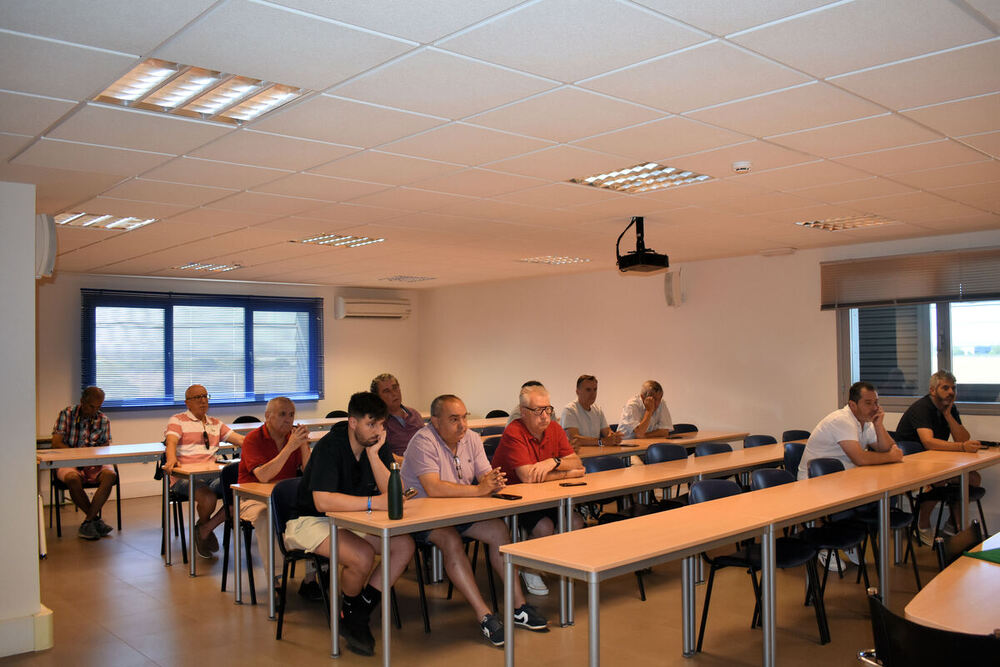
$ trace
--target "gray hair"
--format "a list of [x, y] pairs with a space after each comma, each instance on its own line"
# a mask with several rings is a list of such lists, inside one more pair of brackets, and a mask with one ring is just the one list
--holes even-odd
[[522, 388], [519, 395], [519, 405], [522, 407], [528, 407], [528, 397], [535, 394], [549, 396], [549, 393], [545, 387], [539, 384], [540, 385], [532, 385]]
[[398, 384], [397, 378], [393, 375], [389, 373], [382, 373], [377, 376], [371, 381], [370, 388], [370, 393], [378, 393], [378, 385], [382, 382], [390, 380], [394, 381]]
[[648, 380], [642, 384], [641, 396], [645, 397], [650, 396], [655, 393], [662, 393], [663, 391], [662, 387], [659, 382], [652, 380]]
[[942, 381], [946, 381], [954, 386], [956, 383], [956, 377], [949, 371], [944, 369], [940, 369], [929, 377], [929, 392], [934, 392], [938, 386]]
[[434, 398], [430, 406], [430, 413], [432, 417], [440, 417], [441, 411], [443, 408], [443, 404], [449, 401], [462, 401], [459, 397], [453, 394], [443, 394], [445, 395], [440, 395]]
[[265, 416], [271, 413], [273, 409], [279, 405], [289, 406], [295, 409], [295, 404], [290, 398], [283, 396], [277, 396], [270, 399], [266, 405], [265, 412]]

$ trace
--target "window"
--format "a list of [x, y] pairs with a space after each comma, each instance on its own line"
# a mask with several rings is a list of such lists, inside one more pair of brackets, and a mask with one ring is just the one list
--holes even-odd
[[930, 375], [938, 369], [949, 369], [957, 378], [958, 400], [966, 413], [996, 414], [1000, 405], [1000, 300], [954, 302], [946, 301], [924, 304], [845, 309], [838, 311], [840, 316], [842, 389], [846, 396], [846, 386], [863, 379], [876, 385], [886, 409], [905, 409], [915, 398], [926, 394]]
[[193, 384], [204, 384], [216, 403], [259, 403], [279, 394], [300, 400], [317, 400], [323, 398], [322, 299], [131, 292], [84, 289], [82, 294], [82, 386], [97, 385], [106, 391], [106, 407], [138, 407], [183, 405], [184, 389]]

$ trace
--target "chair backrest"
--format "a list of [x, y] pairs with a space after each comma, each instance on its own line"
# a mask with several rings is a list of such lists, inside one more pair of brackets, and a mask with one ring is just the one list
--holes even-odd
[[236, 418], [232, 423], [240, 424], [251, 423], [261, 423], [261, 420], [255, 416], [247, 415], [243, 415]]
[[507, 411], [496, 409], [490, 411], [486, 414], [485, 418], [492, 418], [509, 417], [509, 413]]
[[656, 443], [649, 446], [646, 453], [646, 464], [652, 464], [677, 460], [685, 460], [688, 456], [688, 450], [682, 445], [674, 443]]
[[887, 609], [873, 589], [869, 589], [869, 605], [877, 659], [886, 667], [918, 667], [954, 664], [978, 665], [995, 664], [1000, 653], [1000, 636], [995, 634], [985, 635], [975, 635], [948, 631], [925, 626], [899, 616]]
[[921, 442], [913, 441], [899, 441], [897, 444], [901, 450], [904, 456], [920, 452], [925, 451], [925, 447]]
[[480, 434], [482, 436], [487, 436], [498, 435], [502, 434], [505, 429], [505, 426], [488, 426], [481, 429]]
[[343, 410], [332, 410], [326, 414], [326, 418], [340, 418], [349, 416], [347, 412]]
[[934, 545], [940, 570], [943, 570], [952, 563], [966, 551], [983, 541], [983, 534], [978, 520], [972, 520], [969, 527], [952, 536], [935, 538]]
[[731, 452], [733, 451], [731, 446], [727, 443], [716, 442], [700, 443], [695, 448], [695, 457]]
[[296, 511], [298, 492], [301, 476], [278, 481], [272, 490], [271, 499], [273, 522], [276, 540], [283, 554], [285, 553], [285, 549], [283, 536], [287, 522], [296, 515]]
[[612, 455], [605, 455], [607, 456], [591, 457], [583, 459], [584, 468], [587, 473], [591, 473], [624, 468], [625, 464], [624, 460], [620, 457]]
[[738, 484], [732, 480], [712, 479], [695, 481], [690, 487], [689, 496], [689, 502], [693, 504], [717, 499], [739, 494], [741, 490]]
[[697, 432], [698, 428], [696, 425], [688, 423], [678, 423], [673, 425], [671, 432], [671, 434], [679, 434], [693, 432]]
[[777, 440], [773, 436], [767, 435], [749, 435], [744, 438], [744, 447], [747, 448], [773, 444], [777, 444]]
[[501, 435], [494, 435], [482, 439], [485, 453], [489, 461], [491, 461], [499, 445], [501, 439]]
[[220, 472], [220, 481], [223, 491], [223, 502], [227, 508], [232, 504], [232, 492], [230, 487], [238, 482], [239, 466], [239, 462], [233, 462], [225, 465]]
[[617, 432], [618, 424], [619, 423], [612, 423], [614, 424], [610, 424], [609, 427], [612, 432]]
[[821, 457], [810, 460], [808, 466], [808, 476], [811, 478], [845, 470], [844, 464], [838, 459], [826, 457]]
[[796, 476], [786, 470], [780, 469], [769, 468], [767, 469], [760, 469], [752, 471], [751, 480], [751, 486], [752, 490], [757, 490], [789, 483], [796, 481]]
[[804, 440], [809, 438], [811, 434], [810, 431], [804, 430], [793, 429], [783, 431], [782, 436], [782, 442], [787, 442], [797, 440]]
[[784, 460], [783, 467], [793, 475], [797, 477], [800, 463], [805, 447], [803, 443], [785, 443], [784, 450]]

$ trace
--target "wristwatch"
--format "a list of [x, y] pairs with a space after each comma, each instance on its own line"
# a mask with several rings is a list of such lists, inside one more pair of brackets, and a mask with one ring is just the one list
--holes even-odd
[[556, 464], [554, 468], [553, 467], [553, 471], [557, 470], [561, 464], [561, 460], [563, 460], [559, 457], [553, 457]]

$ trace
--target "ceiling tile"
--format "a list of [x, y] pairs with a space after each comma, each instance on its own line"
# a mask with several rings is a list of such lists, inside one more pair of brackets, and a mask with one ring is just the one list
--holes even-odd
[[798, 150], [824, 157], [834, 157], [926, 142], [940, 138], [937, 134], [899, 116], [886, 114], [881, 116], [855, 121], [850, 121], [816, 129], [772, 137], [770, 141]]
[[871, 178], [862, 180], [818, 186], [797, 190], [796, 194], [813, 199], [831, 203], [909, 193], [912, 189], [889, 180], [881, 178]]
[[196, 208], [173, 217], [168, 221], [172, 224], [192, 225], [212, 229], [214, 233], [219, 233], [219, 229], [236, 229], [260, 224], [274, 219], [276, 214], [247, 211], [223, 210], [204, 208]]
[[[86, 229], [78, 227], [69, 227], [57, 225], [56, 230], [57, 252], [57, 258], [73, 251], [80, 248], [102, 240], [100, 234], [94, 230]], [[126, 233], [123, 231], [107, 230], [108, 235]], [[58, 266], [58, 258], [57, 261], [57, 268], [62, 268]]]
[[34, 136], [40, 134], [59, 118], [76, 106], [74, 102], [5, 91], [0, 91], [0, 132]]
[[320, 91], [402, 53], [413, 47], [412, 43], [355, 29], [323, 19], [247, 0], [233, 0], [216, 7], [207, 15], [172, 39], [153, 55], [173, 61]]
[[747, 99], [693, 112], [688, 116], [702, 121], [734, 130], [751, 136], [762, 137], [876, 115], [884, 111], [881, 107], [824, 83], [814, 82], [793, 88], [761, 95]]
[[298, 171], [336, 159], [355, 152], [355, 148], [255, 131], [242, 128], [204, 146], [192, 152], [192, 156], [227, 162]]
[[996, 158], [1000, 158], [1000, 131], [997, 131], [962, 137], [960, 141], [976, 148]]
[[349, 223], [353, 224], [370, 222], [400, 216], [400, 210], [381, 207], [359, 205], [352, 203], [327, 203], [317, 207], [304, 210], [299, 215], [307, 218], [336, 223]]
[[934, 230], [940, 233], [956, 233], [986, 230], [994, 230], [1000, 227], [1000, 214], [979, 212], [975, 215], [961, 218], [950, 218], [922, 223], [921, 226]]
[[322, 175], [399, 185], [409, 184], [421, 180], [459, 171], [461, 167], [446, 163], [392, 154], [368, 149], [314, 168], [308, 172]]
[[815, 203], [817, 198], [798, 193], [794, 194], [780, 193], [766, 193], [764, 194], [723, 200], [711, 203], [708, 207], [715, 210], [740, 215], [756, 214], [791, 209], [797, 209]]
[[[856, 216], [859, 212], [849, 207], [821, 203], [817, 203], [799, 208], [769, 211], [753, 216], [755, 219], [764, 220], [774, 223], [787, 226], [787, 229], [803, 229], [794, 227], [794, 223], [802, 221], [827, 220], [827, 219]], [[814, 232], [810, 228], [806, 231]]]
[[116, 198], [103, 196], [99, 196], [85, 202], [75, 205], [73, 212], [83, 212], [99, 214], [109, 214], [119, 216], [130, 216], [142, 218], [156, 218], [161, 220], [178, 214], [188, 209], [186, 206]]
[[747, 136], [678, 116], [674, 116], [611, 132], [576, 142], [576, 146], [627, 156], [639, 162], [664, 160], [670, 157], [747, 141]]
[[699, 153], [679, 157], [674, 160], [672, 166], [719, 178], [723, 178], [732, 174], [732, 164], [736, 161], [750, 161], [755, 169], [766, 170], [811, 161], [811, 157], [802, 153], [784, 148], [771, 143], [756, 140], [741, 144], [733, 145]]
[[549, 142], [460, 123], [451, 123], [444, 126], [388, 144], [382, 148], [388, 151], [471, 166], [474, 166], [536, 150], [552, 144]]
[[319, 95], [287, 109], [261, 119], [253, 123], [253, 128], [285, 135], [351, 146], [370, 147], [394, 140], [441, 124], [445, 121], [402, 111], [388, 109], [349, 100]]
[[122, 176], [97, 172], [83, 172], [23, 165], [17, 165], [0, 162], [0, 181], [31, 183], [36, 185], [36, 212], [54, 214], [60, 213], [67, 207], [92, 198], [123, 179]]
[[[335, 223], [311, 218], [297, 217], [287, 217], [254, 226], [267, 230], [279, 230], [285, 232], [291, 239], [300, 240], [317, 234], [338, 233], [343, 229], [357, 223], [349, 222]], [[320, 249], [319, 245], [299, 244], [304, 246]]]
[[736, 3], [729, 0], [699, 0], [695, 3], [688, 0], [636, 0], [638, 4], [643, 5], [701, 29], [720, 36], [787, 17], [800, 12], [831, 3], [831, 0], [742, 0]]
[[988, 42], [843, 76], [832, 80], [835, 84], [866, 98], [894, 109], [903, 109], [996, 92], [1000, 87], [1000, 69], [994, 65], [1000, 60], [1000, 38]]
[[105, 194], [112, 197], [152, 202], [181, 204], [189, 206], [199, 206], [228, 196], [234, 190], [144, 179], [131, 179], [109, 190]]
[[702, 41], [704, 37], [700, 33], [624, 2], [592, 0], [542, 0], [523, 7], [441, 42], [443, 48], [565, 82], [571, 82]]
[[156, 153], [114, 148], [43, 138], [17, 157], [13, 162], [19, 164], [83, 171], [96, 171], [110, 174], [129, 175], [143, 172], [171, 158], [172, 156]]
[[413, 188], [399, 187], [355, 198], [354, 203], [400, 209], [408, 211], [421, 211], [435, 209], [462, 200], [460, 196], [443, 193], [421, 190]]
[[276, 170], [188, 157], [181, 157], [170, 161], [144, 174], [144, 178], [241, 190], [248, 189], [279, 178], [287, 174], [287, 171]]
[[806, 82], [809, 78], [792, 70], [726, 43], [716, 41], [630, 67], [580, 83], [583, 87], [676, 113], [687, 111]]
[[0, 133], [0, 160], [4, 161], [8, 160], [10, 156], [14, 154], [20, 150], [33, 140], [33, 137], [19, 134]]
[[1000, 115], [1000, 92], [907, 110], [901, 113], [913, 120], [952, 137], [968, 134], [973, 134], [995, 129]]
[[713, 180], [674, 187], [648, 193], [644, 197], [651, 200], [661, 202], [665, 205], [672, 205], [676, 208], [692, 205], [696, 206], [727, 199], [757, 196], [763, 194], [763, 190], [742, 180], [733, 178]]
[[836, 158], [839, 163], [876, 174], [887, 175], [983, 160], [982, 155], [958, 142], [949, 140], [940, 140], [916, 145], [858, 154]]
[[539, 185], [544, 181], [521, 176], [474, 168], [439, 176], [416, 182], [413, 185], [422, 189], [461, 195], [479, 197], [492, 197], [497, 195]]
[[484, 219], [515, 221], [540, 212], [547, 212], [547, 210], [487, 198], [488, 199], [470, 199], [457, 202], [439, 208], [435, 212], [441, 214], [446, 214]]
[[[325, 201], [343, 201], [387, 189], [387, 185], [309, 174], [300, 173], [287, 176], [256, 188], [253, 191], [300, 197], [305, 197]], [[315, 202], [313, 208], [319, 205]]]
[[992, 37], [992, 32], [954, 4], [932, 0], [858, 0], [850, 3], [838, 3], [804, 14], [729, 37], [734, 41], [757, 52], [819, 77], [824, 77], [895, 61]]
[[487, 165], [492, 169], [533, 177], [561, 181], [588, 176], [631, 165], [622, 164], [622, 157], [564, 145], [560, 145], [531, 153], [491, 163]]
[[814, 186], [818, 183], [834, 184], [854, 180], [859, 180], [865, 177], [866, 173], [829, 161], [822, 160], [774, 169], [759, 171], [755, 168], [751, 173], [738, 176], [740, 181], [747, 184], [779, 191], [792, 191]]
[[892, 218], [898, 213], [916, 208], [932, 207], [939, 206], [946, 201], [943, 197], [924, 192], [914, 192], [910, 193], [894, 195], [851, 201], [845, 201], [840, 204], [865, 213], [882, 215]]
[[919, 189], [937, 190], [965, 185], [972, 185], [1000, 181], [1000, 161], [994, 160], [987, 160], [974, 163], [950, 166], [942, 168], [911, 172], [897, 175], [895, 179]]
[[659, 112], [582, 90], [567, 87], [533, 97], [468, 119], [470, 123], [558, 142], [567, 142], [662, 117]]
[[499, 200], [541, 207], [560, 208], [595, 203], [624, 196], [617, 193], [588, 186], [563, 183], [557, 183], [519, 191], [495, 197]]
[[315, 208], [317, 203], [315, 200], [253, 192], [242, 192], [210, 204], [209, 208], [240, 212], [282, 215], [294, 215], [311, 208]]
[[47, 135], [53, 138], [95, 144], [179, 155], [232, 131], [232, 127], [149, 112], [121, 109], [91, 103], [76, 112]]
[[458, 119], [550, 89], [554, 86], [552, 82], [435, 49], [426, 48], [370, 72], [332, 90], [337, 96], [453, 119]]

